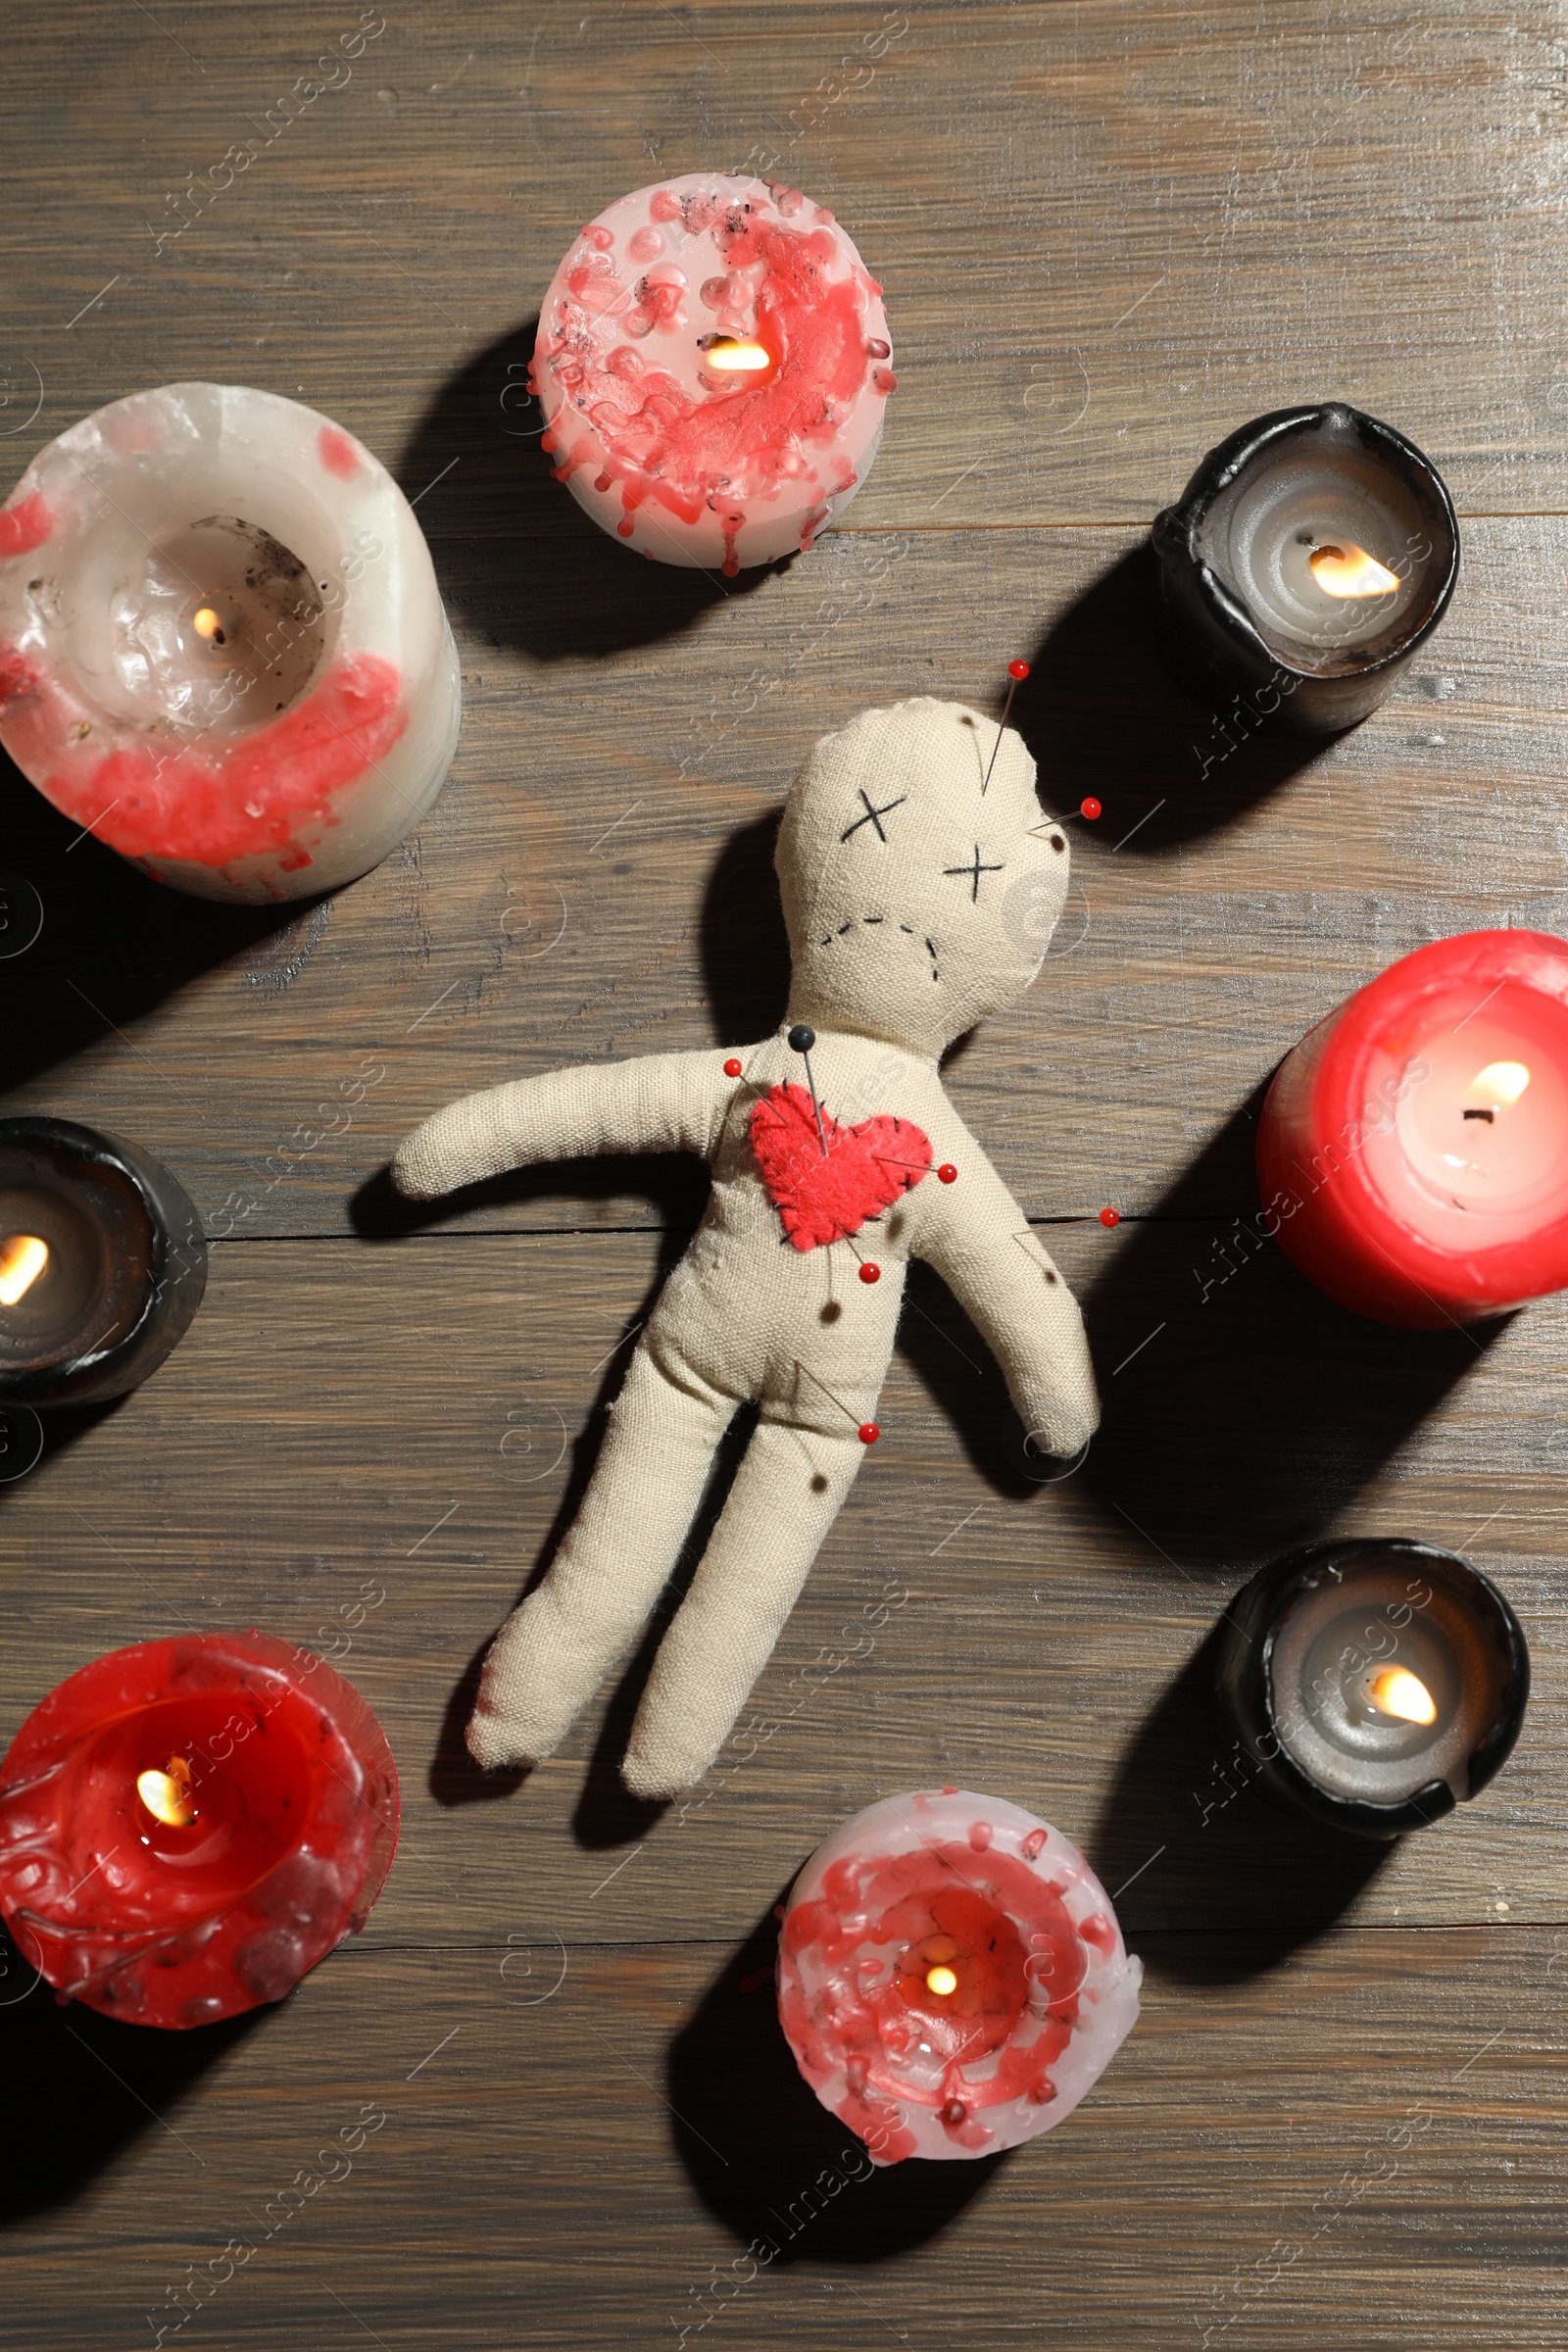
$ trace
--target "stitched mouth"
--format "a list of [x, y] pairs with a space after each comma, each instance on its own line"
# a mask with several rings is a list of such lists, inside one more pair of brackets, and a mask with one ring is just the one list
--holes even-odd
[[831, 947], [848, 935], [857, 934], [861, 928], [874, 929], [879, 927], [895, 940], [905, 935], [918, 950], [923, 948], [933, 982], [940, 982], [939, 951], [933, 939], [918, 932], [915, 927], [899, 918], [878, 913], [871, 913], [846, 919], [822, 935], [818, 943], [822, 948]]

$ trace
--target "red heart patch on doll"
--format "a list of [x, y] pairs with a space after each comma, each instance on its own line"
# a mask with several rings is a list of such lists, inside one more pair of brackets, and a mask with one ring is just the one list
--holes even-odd
[[925, 1134], [910, 1122], [881, 1113], [853, 1126], [841, 1126], [823, 1107], [820, 1134], [810, 1093], [796, 1083], [773, 1087], [751, 1112], [750, 1135], [761, 1176], [793, 1246], [802, 1252], [858, 1232], [866, 1221], [915, 1186], [931, 1165], [931, 1147]]

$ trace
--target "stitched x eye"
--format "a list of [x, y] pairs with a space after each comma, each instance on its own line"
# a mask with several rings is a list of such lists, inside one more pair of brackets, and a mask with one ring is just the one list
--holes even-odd
[[979, 877], [982, 873], [1005, 870], [1003, 863], [982, 863], [979, 845], [975, 845], [973, 862], [960, 867], [942, 869], [946, 875], [961, 875], [971, 879], [971, 903], [977, 902]]
[[841, 835], [841, 842], [848, 841], [854, 833], [868, 822], [873, 825], [879, 839], [885, 842], [888, 837], [881, 824], [880, 818], [905, 802], [907, 796], [902, 796], [880, 807], [874, 806], [862, 787], [858, 794], [864, 807], [864, 813], [856, 819]]

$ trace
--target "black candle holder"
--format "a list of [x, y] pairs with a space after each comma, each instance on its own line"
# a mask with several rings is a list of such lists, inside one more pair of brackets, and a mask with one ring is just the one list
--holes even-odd
[[[1263, 1569], [1232, 1603], [1223, 1626], [1216, 1669], [1217, 1691], [1271, 1796], [1320, 1823], [1383, 1841], [1431, 1823], [1478, 1793], [1502, 1766], [1518, 1737], [1530, 1690], [1530, 1658], [1522, 1627], [1506, 1599], [1481, 1572], [1457, 1556], [1413, 1540], [1350, 1539], [1309, 1544]], [[1414, 1673], [1437, 1705], [1434, 1725], [1381, 1719], [1358, 1695], [1367, 1679], [1395, 1666]], [[1354, 1618], [1348, 1646], [1342, 1631]]]
[[0, 1118], [0, 1279], [8, 1263], [17, 1279], [35, 1259], [40, 1245], [45, 1258], [21, 1295], [0, 1306], [0, 1406], [46, 1407], [99, 1403], [134, 1388], [162, 1363], [188, 1326], [202, 1298], [207, 1273], [207, 1243], [195, 1208], [174, 1177], [153, 1157], [121, 1139], [53, 1117]]
[[[1459, 572], [1459, 526], [1446, 486], [1428, 459], [1397, 430], [1340, 402], [1275, 412], [1242, 426], [1203, 459], [1178, 503], [1154, 521], [1167, 654], [1184, 684], [1217, 709], [1234, 701], [1240, 732], [1330, 733], [1360, 721], [1382, 702], [1446, 612]], [[1308, 566], [1353, 541], [1357, 553], [1372, 539], [1378, 568], [1398, 577], [1384, 619], [1379, 598], [1334, 600]]]

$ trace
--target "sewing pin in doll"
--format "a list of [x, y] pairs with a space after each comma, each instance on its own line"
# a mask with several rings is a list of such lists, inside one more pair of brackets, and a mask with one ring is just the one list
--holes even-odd
[[1020, 659], [1015, 659], [1008, 663], [1009, 685], [998, 735], [982, 784], [982, 797], [985, 794], [1006, 726], [1018, 685], [1030, 675], [1030, 664]]
[[819, 1102], [809, 1061], [809, 1051], [816, 1041], [815, 1031], [805, 1023], [794, 1025], [788, 1033], [787, 1042], [791, 1049], [802, 1055], [823, 1156], [829, 1156]]
[[841, 1225], [838, 1235], [846, 1242], [858, 1263], [862, 1284], [873, 1285], [881, 1279], [881, 1270], [879, 1264], [862, 1256], [848, 1230]]
[[[832, 1400], [851, 1422], [855, 1422], [855, 1414], [832, 1390], [797, 1358], [796, 1369], [798, 1373], [803, 1373]], [[856, 1424], [858, 1436], [862, 1444], [868, 1446], [877, 1443], [880, 1436], [879, 1426], [873, 1420]]]

